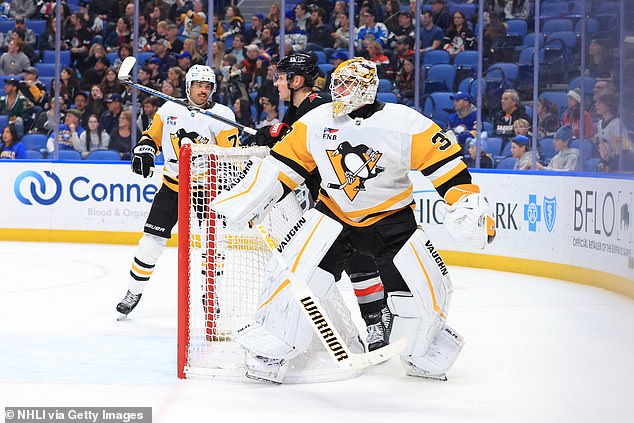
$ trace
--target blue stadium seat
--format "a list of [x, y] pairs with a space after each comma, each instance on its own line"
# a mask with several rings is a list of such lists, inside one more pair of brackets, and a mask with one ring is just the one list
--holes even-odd
[[468, 76], [475, 76], [477, 71], [478, 63], [478, 51], [466, 50], [461, 52], [460, 52], [454, 57], [453, 62], [454, 66], [456, 69], [456, 76], [458, 80], [462, 80]]
[[121, 161], [121, 156], [117, 151], [111, 150], [93, 150], [86, 156], [86, 160], [109, 161]]
[[522, 19], [509, 19], [505, 21], [507, 28], [507, 35], [519, 37], [521, 43], [528, 32], [528, 25], [526, 21]]
[[50, 92], [52, 80], [53, 81], [55, 78], [54, 76], [39, 76], [38, 79], [46, 86], [47, 92]]
[[[81, 155], [78, 151], [72, 150], [60, 150], [58, 159], [60, 160], [69, 161], [74, 161], [81, 160]], [[51, 157], [55, 158], [55, 153], [51, 153]]]
[[39, 160], [43, 159], [43, 156], [41, 152], [36, 150], [27, 150], [26, 153], [26, 159], [33, 160]]
[[435, 92], [426, 96], [423, 105], [423, 114], [436, 122], [440, 122], [440, 126], [444, 129], [447, 125], [447, 121], [450, 114], [454, 112], [454, 106], [452, 98], [453, 94], [449, 92]]
[[568, 2], [557, 2], [553, 3], [542, 4], [541, 10], [541, 15], [542, 19], [545, 18], [558, 18], [567, 14], [568, 12]]
[[[599, 31], [599, 23], [597, 19], [592, 18], [588, 18], [587, 20], [586, 18], [586, 33], [591, 34], [593, 34]], [[574, 28], [574, 32], [578, 34], [580, 34], [582, 29], [582, 20], [578, 20], [575, 25]]]
[[36, 63], [35, 66], [40, 76], [54, 76], [55, 74], [55, 64], [53, 63]]
[[321, 71], [326, 75], [331, 71], [334, 70], [334, 65], [329, 63], [319, 63], [318, 66]]
[[501, 154], [501, 149], [503, 140], [502, 138], [494, 137], [488, 137], [487, 140], [487, 152], [495, 156]]
[[[135, 56], [139, 65], [140, 66], [144, 65], [154, 54], [153, 52], [140, 52]], [[110, 62], [112, 63], [115, 61], [113, 60]]]
[[428, 69], [435, 64], [447, 64], [451, 63], [451, 58], [448, 52], [444, 50], [430, 50], [424, 54], [422, 60], [422, 64]]
[[[119, 56], [118, 57], [118, 52], [111, 52], [106, 55], [109, 61], [110, 61], [110, 65], [112, 66]], [[145, 64], [145, 60], [142, 60], [137, 57], [137, 62], [138, 62], [140, 66], [143, 66]]]
[[381, 102], [390, 103], [398, 103], [398, 101], [397, 96], [393, 93], [378, 92], [377, 95], [377, 100]]
[[571, 20], [567, 19], [551, 19], [544, 22], [543, 25], [542, 32], [547, 35], [554, 32], [565, 31], [573, 31], [573, 24]]
[[601, 160], [597, 158], [592, 158], [594, 159], [589, 159], [584, 161], [583, 164], [583, 171], [592, 172], [597, 172], [598, 170], [598, 166]]
[[484, 121], [482, 126], [482, 130], [488, 132], [486, 133], [491, 134], [493, 131], [493, 126], [491, 122], [485, 121]]
[[451, 2], [453, 3], [449, 3], [449, 12], [452, 16], [455, 11], [460, 11], [464, 13], [466, 18], [466, 22], [470, 22], [471, 17], [477, 12], [477, 4], [459, 3], [455, 3]]
[[382, 92], [386, 93], [388, 92], [392, 92], [393, 86], [392, 82], [388, 79], [380, 79], [379, 82], [378, 92]]
[[558, 153], [555, 149], [552, 137], [546, 137], [539, 140], [539, 148], [542, 155], [541, 159], [543, 159], [547, 163]]
[[455, 80], [456, 70], [454, 66], [449, 64], [440, 63], [432, 65], [427, 72], [424, 83], [424, 92], [428, 94], [439, 91], [453, 91]]
[[46, 148], [48, 137], [43, 134], [26, 134], [22, 137], [21, 141], [27, 150], [34, 150], [39, 151]]
[[[2, 130], [7, 126], [8, 122], [8, 115], [0, 115], [0, 130]], [[0, 134], [1, 136], [1, 132]]]
[[[56, 54], [55, 50], [43, 50], [42, 55], [42, 62], [46, 64], [55, 64], [55, 54]], [[69, 66], [71, 62], [70, 57], [70, 50], [64, 50], [60, 52], [60, 63], [62, 66]]]
[[9, 31], [14, 29], [15, 27], [15, 20], [0, 20], [0, 32], [4, 33], [5, 34]]
[[512, 143], [513, 142], [509, 141], [504, 146], [501, 153], [501, 156], [506, 157], [511, 157], [511, 151]]
[[575, 78], [570, 82], [568, 86], [568, 90], [572, 90], [576, 88], [580, 88], [583, 84], [583, 89], [586, 95], [589, 94], [593, 94], [594, 86], [596, 82], [594, 78], [588, 76], [584, 77], [579, 76]]
[[[521, 47], [522, 48], [518, 47], [519, 49], [523, 49], [523, 47], [534, 47], [534, 43], [535, 35], [534, 33], [528, 33], [524, 38]], [[545, 40], [545, 35], [541, 32], [538, 39], [539, 48], [543, 47]]]
[[316, 57], [318, 65], [319, 64], [326, 64], [328, 61], [327, 54], [323, 51], [312, 51], [311, 54], [312, 54]]
[[506, 157], [499, 162], [496, 167], [498, 169], [513, 169], [515, 165], [517, 159], [516, 159], [512, 157]]
[[47, 21], [45, 20], [33, 20], [27, 19], [26, 21], [25, 19], [25, 24], [26, 28], [31, 29], [32, 29], [35, 34], [38, 35], [42, 34], [45, 30], [46, 29]]
[[567, 49], [571, 50], [576, 48], [578, 40], [577, 34], [571, 30], [567, 30], [565, 31], [560, 31], [552, 32], [546, 35], [546, 39], [545, 46], [552, 45], [556, 41], [560, 40]]
[[487, 76], [496, 74], [495, 69], [501, 69], [503, 75], [507, 81], [514, 82], [518, 80], [519, 74], [519, 67], [517, 63], [506, 63], [501, 62], [493, 64], [487, 71]]
[[559, 111], [560, 117], [563, 111], [567, 109], [567, 92], [563, 91], [544, 91], [538, 96], [546, 99], [557, 106]]

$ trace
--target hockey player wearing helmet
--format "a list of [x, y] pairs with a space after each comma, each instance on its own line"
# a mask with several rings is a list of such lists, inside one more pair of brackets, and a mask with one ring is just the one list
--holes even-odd
[[[178, 166], [179, 150], [182, 143], [192, 143], [215, 144], [225, 147], [234, 147], [239, 143], [238, 130], [234, 127], [186, 108], [173, 102], [167, 102], [157, 110], [149, 127], [144, 131], [140, 140], [133, 150], [132, 171], [144, 177], [151, 176], [156, 154], [161, 150], [165, 159], [163, 182], [161, 187], [155, 196], [131, 267], [127, 293], [124, 298], [116, 307], [117, 311], [125, 316], [131, 312], [139, 302], [142, 293], [153, 272], [155, 264], [162, 253], [173, 228], [177, 221], [178, 179], [167, 175], [178, 175]], [[235, 121], [235, 117], [231, 109], [223, 105], [214, 103], [211, 98], [216, 88], [215, 74], [209, 66], [195, 65], [188, 70], [185, 79], [187, 102], [191, 105], [211, 110], [216, 114]]]
[[[415, 110], [400, 104], [385, 104], [376, 100], [378, 77], [375, 64], [363, 58], [354, 58], [340, 64], [333, 73], [330, 87], [333, 102], [316, 108], [299, 119], [283, 139], [272, 148], [269, 163], [279, 171], [276, 178], [286, 193], [318, 171], [322, 179], [316, 210], [341, 225], [342, 229], [323, 257], [307, 285], [313, 289], [330, 285], [339, 279], [354, 250], [372, 257], [379, 269], [387, 296], [387, 304], [393, 316], [391, 339], [407, 338], [409, 344], [400, 355], [406, 375], [446, 380], [445, 374], [457, 358], [464, 344], [463, 338], [445, 324], [452, 292], [452, 285], [444, 262], [415, 219], [413, 185], [409, 177], [411, 169], [417, 169], [427, 177], [448, 206], [445, 228], [459, 241], [482, 250], [495, 236], [495, 225], [486, 201], [462, 160], [461, 147], [448, 139], [438, 125]], [[266, 345], [254, 341], [249, 347], [250, 355], [258, 359], [246, 364], [253, 377], [281, 382], [288, 362], [306, 347], [306, 341], [294, 335], [311, 329], [308, 323], [293, 321], [295, 331], [290, 336], [284, 314], [270, 312], [257, 320], [269, 335]], [[254, 201], [249, 203], [248, 192], [232, 203], [223, 198], [211, 206], [240, 224], [253, 218]], [[269, 190], [271, 194], [260, 196], [260, 204], [267, 204], [279, 197], [281, 190]], [[271, 342], [277, 338], [288, 353], [271, 355]], [[233, 190], [226, 195], [238, 197]]]

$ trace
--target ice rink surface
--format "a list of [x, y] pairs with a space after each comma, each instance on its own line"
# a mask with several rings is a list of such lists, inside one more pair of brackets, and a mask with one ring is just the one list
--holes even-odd
[[[466, 338], [466, 346], [445, 382], [422, 380], [405, 376], [397, 359], [370, 369], [357, 378], [331, 383], [275, 386], [248, 381], [184, 380], [176, 379], [176, 250], [170, 247], [162, 257], [141, 302], [127, 321], [117, 322], [114, 307], [126, 292], [129, 267], [135, 246], [0, 242], [0, 406], [104, 407], [109, 406], [153, 407], [153, 422], [349, 422], [634, 422], [634, 301], [600, 289], [536, 277], [469, 268], [449, 267], [455, 288], [448, 323]], [[355, 301], [348, 283], [341, 288], [347, 301]]]

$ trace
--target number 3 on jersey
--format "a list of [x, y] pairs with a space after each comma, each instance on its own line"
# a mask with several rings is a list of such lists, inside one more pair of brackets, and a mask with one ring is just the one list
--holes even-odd
[[443, 132], [437, 132], [432, 138], [432, 143], [437, 146], [438, 150], [443, 151], [450, 147], [451, 146], [451, 142], [446, 136]]

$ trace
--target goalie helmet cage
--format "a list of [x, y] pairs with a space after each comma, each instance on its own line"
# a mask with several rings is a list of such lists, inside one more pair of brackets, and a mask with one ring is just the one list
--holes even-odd
[[[178, 279], [178, 298], [177, 373], [179, 378], [231, 378], [244, 376], [244, 352], [232, 338], [233, 331], [253, 321], [259, 303], [261, 286], [272, 259], [268, 246], [250, 229], [236, 230], [227, 225], [222, 216], [218, 215], [209, 208], [209, 204], [221, 190], [227, 190], [240, 180], [245, 164], [251, 156], [265, 157], [270, 153], [267, 147], [220, 148], [214, 145], [185, 144], [180, 148], [179, 167]], [[286, 378], [288, 382], [308, 382], [333, 380], [355, 376], [357, 372], [343, 372], [336, 367], [315, 336], [309, 349], [291, 361]], [[304, 212], [294, 191], [275, 205], [262, 223], [273, 239], [282, 239]], [[323, 301], [323, 306], [344, 339], [354, 349], [360, 350], [358, 331], [352, 322], [349, 311], [337, 289], [333, 289], [334, 295]], [[300, 197], [306, 195], [306, 191], [299, 191]]]

